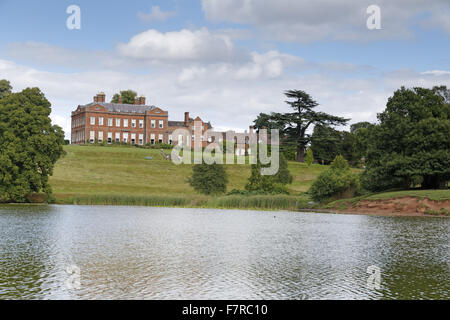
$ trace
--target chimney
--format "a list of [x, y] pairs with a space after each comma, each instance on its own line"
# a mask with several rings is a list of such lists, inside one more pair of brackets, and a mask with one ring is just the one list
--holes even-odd
[[249, 132], [252, 133], [254, 132], [254, 126], [251, 125], [249, 128]]
[[185, 112], [185, 119], [184, 117], [185, 126], [187, 127], [189, 123], [189, 117], [190, 119], [189, 114], [189, 112]]
[[135, 97], [134, 102], [135, 105], [140, 105], [140, 99], [137, 97]]
[[140, 105], [144, 105], [146, 104], [146, 100], [145, 96], [141, 95], [139, 98], [139, 101]]
[[123, 104], [122, 98], [123, 97], [119, 96], [118, 104]]
[[104, 103], [106, 99], [106, 96], [104, 92], [101, 92], [97, 94], [97, 100], [96, 102], [94, 98], [94, 100], [95, 102]]

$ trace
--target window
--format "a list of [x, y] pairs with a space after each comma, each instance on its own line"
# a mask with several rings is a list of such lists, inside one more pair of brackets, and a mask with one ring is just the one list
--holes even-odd
[[163, 128], [164, 126], [164, 122], [165, 121], [161, 120], [159, 122], [159, 128]]
[[116, 132], [115, 135], [115, 142], [118, 143], [120, 142], [120, 132]]
[[127, 128], [128, 126], [128, 119], [123, 119], [123, 126]]
[[161, 144], [163, 143], [163, 134], [159, 134], [159, 136], [158, 143]]
[[143, 141], [144, 135], [143, 134], [139, 134], [139, 145], [143, 145]]
[[172, 135], [169, 135], [169, 143], [171, 146], [173, 142]]
[[151, 120], [151, 128], [156, 128], [156, 120]]
[[151, 134], [150, 142], [153, 146], [155, 143], [155, 134]]
[[136, 119], [133, 119], [131, 120], [132, 128], [136, 128]]
[[104, 125], [104, 118], [103, 117], [99, 117], [99, 125], [102, 126]]
[[110, 126], [110, 128], [113, 124], [113, 119], [112, 118], [108, 118], [108, 126]]
[[108, 132], [108, 141], [107, 139], [108, 144], [111, 144], [112, 142], [112, 132]]
[[123, 133], [123, 141], [124, 143], [128, 143], [128, 133]]
[[103, 142], [103, 131], [99, 131], [98, 134], [98, 140], [99, 142]]
[[94, 143], [95, 141], [95, 131], [90, 131], [90, 143]]
[[90, 123], [91, 125], [95, 125], [95, 117], [90, 117]]
[[144, 120], [139, 120], [139, 128], [143, 128], [144, 126]]
[[131, 134], [131, 141], [132, 145], [135, 145], [136, 141], [136, 134], [132, 133], [134, 134]]
[[117, 118], [116, 121], [116, 127], [120, 127], [121, 123], [121, 119], [119, 118]]

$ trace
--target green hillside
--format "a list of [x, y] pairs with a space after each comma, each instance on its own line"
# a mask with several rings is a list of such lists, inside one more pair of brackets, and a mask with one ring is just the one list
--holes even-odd
[[[53, 175], [50, 180], [57, 203], [69, 204], [116, 205], [130, 205], [184, 207], [194, 207], [285, 210], [336, 208], [350, 203], [354, 206], [361, 200], [373, 201], [394, 199], [400, 197], [424, 198], [437, 201], [444, 201], [450, 199], [450, 190], [412, 190], [372, 194], [352, 199], [339, 200], [328, 204], [312, 204], [306, 192], [316, 177], [328, 167], [319, 165], [308, 166], [302, 163], [289, 162], [289, 169], [294, 177], [294, 183], [288, 186], [291, 195], [231, 196], [211, 197], [197, 194], [187, 182], [192, 170], [192, 165], [176, 165], [164, 159], [159, 150], [155, 150], [118, 146], [65, 146], [66, 155], [57, 162]], [[250, 173], [250, 165], [225, 165], [229, 178], [228, 191], [244, 188]], [[368, 210], [363, 208], [359, 211], [363, 213]]]
[[[50, 180], [55, 196], [59, 200], [81, 195], [104, 195], [139, 196], [156, 195], [175, 196], [196, 195], [195, 191], [188, 185], [187, 180], [192, 171], [191, 165], [176, 165], [162, 157], [159, 150], [155, 150], [125, 147], [78, 146], [72, 145], [64, 147], [67, 155], [59, 160], [55, 167], [54, 174]], [[289, 168], [294, 177], [294, 182], [289, 187], [292, 195], [297, 196], [306, 191], [317, 175], [327, 167], [314, 164], [309, 168], [303, 163], [289, 162]], [[229, 178], [228, 190], [237, 189], [243, 189], [250, 174], [250, 165], [226, 165]], [[146, 157], [153, 157], [153, 160], [146, 160]]]

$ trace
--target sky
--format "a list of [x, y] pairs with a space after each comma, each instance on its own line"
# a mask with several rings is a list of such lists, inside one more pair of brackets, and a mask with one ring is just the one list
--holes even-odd
[[[70, 113], [79, 105], [90, 103], [97, 92], [106, 92], [108, 102], [117, 91], [131, 89], [147, 97], [147, 103], [169, 110], [169, 120], [182, 120], [185, 110], [211, 123], [216, 130], [246, 130], [260, 112], [290, 112], [283, 93], [291, 89], [305, 90], [319, 103], [318, 110], [352, 119], [349, 124], [364, 121], [376, 122], [376, 114], [383, 110], [389, 97], [400, 87], [450, 85], [450, 0], [444, 0], [217, 0], [115, 1], [93, 0], [44, 0], [38, 1], [0, 0], [0, 79], [8, 79], [16, 92], [28, 87], [39, 87], [52, 104], [52, 121], [62, 127], [70, 138]], [[66, 26], [73, 12], [66, 12], [71, 4], [80, 8], [80, 29], [71, 29]], [[380, 28], [368, 28], [367, 20], [372, 23], [373, 12], [366, 11], [370, 5], [378, 5]]]

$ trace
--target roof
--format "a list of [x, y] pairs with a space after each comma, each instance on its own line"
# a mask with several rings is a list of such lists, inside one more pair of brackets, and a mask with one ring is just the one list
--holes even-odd
[[185, 127], [185, 122], [183, 121], [168, 121], [168, 126], [171, 127]]
[[94, 102], [86, 105], [80, 106], [83, 108], [88, 108], [95, 105], [99, 105], [111, 112], [133, 113], [143, 113], [146, 111], [151, 111], [155, 109], [156, 108], [155, 106], [143, 105], [126, 104], [110, 103], [98, 102]]

